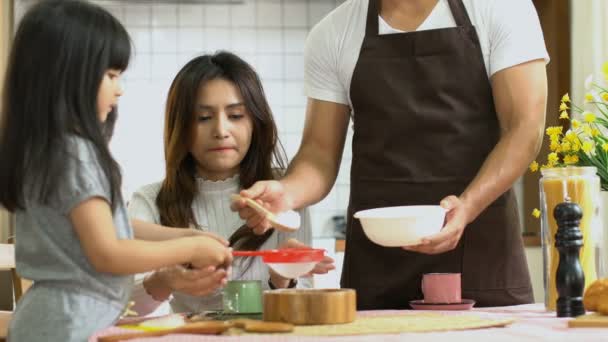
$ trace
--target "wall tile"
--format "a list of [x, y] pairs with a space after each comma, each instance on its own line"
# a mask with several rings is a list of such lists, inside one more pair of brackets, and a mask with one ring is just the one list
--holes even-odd
[[256, 39], [257, 31], [252, 28], [242, 28], [235, 32], [232, 36], [231, 45], [232, 43], [232, 48], [236, 53], [243, 54], [254, 54], [256, 51]]
[[230, 8], [226, 5], [205, 5], [205, 11], [204, 16], [205, 20], [203, 24], [207, 27], [230, 27]]
[[268, 101], [273, 111], [281, 111], [284, 103], [284, 83], [281, 81], [263, 81], [263, 85], [266, 95]]
[[[177, 61], [177, 54], [153, 54], [151, 60], [151, 70], [152, 68], [151, 76], [155, 81], [155, 83], [160, 81], [162, 82], [166, 82], [174, 77], [178, 70]], [[150, 97], [150, 95], [147, 96]]]
[[302, 82], [304, 78], [304, 59], [303, 55], [299, 54], [292, 55], [285, 55], [285, 78], [288, 80], [300, 81]]
[[309, 13], [308, 20], [309, 27], [313, 26], [317, 23], [331, 11], [335, 7], [335, 3], [328, 1], [309, 1], [308, 6]]
[[256, 19], [257, 27], [261, 27], [266, 28], [271, 27], [275, 28], [281, 27], [282, 23], [281, 8], [281, 2], [276, 0], [257, 0], [256, 15]]
[[152, 51], [155, 53], [175, 53], [177, 50], [177, 28], [152, 28]]
[[308, 7], [306, 1], [301, 1], [294, 0], [290, 1], [285, 1], [283, 5], [283, 27], [289, 27], [306, 28], [308, 24]]
[[257, 71], [262, 79], [267, 80], [281, 80], [284, 78], [283, 57], [282, 55], [258, 55], [257, 67]]
[[151, 30], [147, 28], [133, 27], [126, 27], [129, 33], [133, 42], [134, 49], [136, 53], [148, 53], [152, 52], [152, 34]]
[[283, 112], [284, 114], [284, 126], [282, 127], [286, 132], [299, 134], [303, 131], [306, 114], [305, 116], [305, 112], [306, 110], [304, 106], [300, 107], [285, 107]]
[[181, 27], [199, 27], [204, 25], [205, 18], [204, 15], [204, 6], [197, 4], [193, 5], [189, 4], [178, 4], [178, 20], [177, 24]]
[[285, 101], [285, 105], [290, 106], [299, 106], [301, 107], [306, 105], [306, 98], [304, 95], [302, 82], [292, 81], [285, 81], [284, 84], [285, 93], [284, 96]]
[[125, 7], [125, 12], [124, 10], [125, 18], [125, 24], [129, 26], [145, 27], [149, 27], [151, 23], [151, 14], [152, 10], [150, 5], [130, 5]]
[[256, 48], [259, 53], [283, 53], [282, 38], [282, 34], [281, 30], [275, 29], [261, 29], [257, 31]]
[[231, 33], [230, 29], [222, 28], [204, 28], [204, 51], [207, 53], [213, 53], [219, 50], [230, 50], [230, 45]]
[[180, 53], [189, 53], [196, 52], [200, 53], [204, 50], [205, 46], [204, 42], [203, 29], [202, 27], [179, 27], [177, 35], [177, 51]]
[[153, 27], [173, 27], [177, 26], [177, 5], [158, 4], [152, 5], [152, 23], [151, 21]]
[[151, 76], [151, 55], [147, 53], [136, 53], [133, 57], [130, 63], [129, 67], [125, 73], [125, 78], [131, 80], [150, 80]]
[[286, 29], [284, 32], [284, 51], [287, 53], [298, 53], [303, 54], [304, 50], [304, 45], [306, 40], [307, 34], [307, 30], [303, 29]]
[[256, 1], [247, 1], [242, 4], [230, 5], [231, 17], [231, 25], [234, 27], [248, 27], [253, 28], [256, 24]]

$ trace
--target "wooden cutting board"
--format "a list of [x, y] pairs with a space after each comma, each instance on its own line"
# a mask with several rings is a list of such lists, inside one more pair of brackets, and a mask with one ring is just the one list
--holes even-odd
[[595, 313], [591, 313], [593, 314], [589, 314], [577, 317], [567, 322], [570, 328], [584, 328], [595, 327], [599, 328], [603, 327], [608, 328], [608, 315], [602, 315]]

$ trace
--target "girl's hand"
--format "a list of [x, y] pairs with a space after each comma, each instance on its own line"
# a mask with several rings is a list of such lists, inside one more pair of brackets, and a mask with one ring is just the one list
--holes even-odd
[[[223, 268], [218, 268], [211, 266], [201, 269], [188, 269], [178, 264], [177, 266], [167, 267], [155, 272], [159, 284], [162, 284], [172, 292], [177, 291], [194, 296], [204, 296], [213, 292], [217, 289], [224, 286], [228, 279], [228, 270]], [[144, 286], [146, 285], [144, 280]]]
[[187, 231], [186, 236], [205, 236], [216, 240], [225, 246], [229, 246], [229, 242], [227, 240], [220, 236], [214, 233], [202, 231], [202, 230], [190, 228], [187, 228]]
[[210, 266], [217, 268], [225, 268], [229, 273], [232, 262], [232, 249], [215, 238], [216, 237], [205, 235], [191, 237], [192, 241], [195, 245], [195, 249], [192, 257], [191, 264], [195, 269], [204, 269]]

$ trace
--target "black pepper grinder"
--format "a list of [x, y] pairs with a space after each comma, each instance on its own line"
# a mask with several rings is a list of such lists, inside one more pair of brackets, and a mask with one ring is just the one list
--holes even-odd
[[585, 314], [582, 297], [583, 295], [585, 279], [579, 258], [579, 251], [583, 244], [583, 236], [578, 226], [583, 215], [581, 207], [578, 204], [570, 202], [570, 198], [566, 198], [566, 201], [557, 205], [554, 210], [554, 214], [558, 227], [555, 237], [555, 246], [559, 252], [559, 262], [556, 275], [556, 284], [558, 295], [557, 303], [556, 307], [557, 311], [557, 317], [575, 317]]

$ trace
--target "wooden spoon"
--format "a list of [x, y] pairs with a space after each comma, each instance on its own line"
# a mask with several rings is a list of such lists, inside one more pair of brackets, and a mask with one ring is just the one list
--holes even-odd
[[273, 224], [273, 228], [287, 232], [291, 232], [295, 231], [299, 228], [301, 224], [301, 220], [300, 216], [296, 211], [290, 210], [277, 214], [273, 213], [252, 199], [233, 194], [231, 197], [232, 201], [244, 200], [248, 206], [255, 210]]

